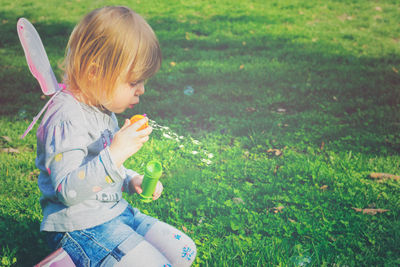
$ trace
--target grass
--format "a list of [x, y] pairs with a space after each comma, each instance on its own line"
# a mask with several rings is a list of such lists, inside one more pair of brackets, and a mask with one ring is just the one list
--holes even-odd
[[[147, 161], [156, 158], [163, 162], [165, 173], [162, 180], [166, 188], [161, 199], [149, 205], [139, 202], [135, 196], [126, 198], [142, 210], [187, 232], [196, 242], [199, 252], [195, 264], [203, 266], [400, 266], [400, 220], [399, 181], [393, 180], [376, 181], [369, 178], [370, 172], [400, 173], [400, 75], [400, 19], [397, 1], [161, 1], [104, 1], [97, 3], [89, 1], [45, 2], [0, 0], [0, 85], [0, 146], [0, 265], [31, 266], [49, 253], [39, 228], [41, 217], [35, 160], [36, 141], [33, 132], [24, 141], [18, 138], [45, 101], [40, 99], [40, 87], [29, 72], [15, 30], [17, 18], [24, 16], [34, 23], [41, 36], [52, 64], [56, 68], [63, 55], [68, 36], [78, 19], [90, 9], [107, 4], [122, 4], [130, 6], [147, 19], [159, 37], [163, 53], [163, 68], [146, 86], [147, 91], [135, 113], [147, 113], [156, 123], [170, 128], [156, 127], [152, 139], [126, 165], [140, 172]], [[389, 211], [373, 215], [356, 211], [357, 208], [381, 208]], [[183, 94], [186, 86], [194, 87], [194, 94], [190, 96]], [[123, 114], [120, 119], [134, 114]]]

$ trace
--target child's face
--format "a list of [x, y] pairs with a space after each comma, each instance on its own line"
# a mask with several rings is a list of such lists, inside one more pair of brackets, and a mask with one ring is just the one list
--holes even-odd
[[133, 83], [129, 82], [118, 82], [115, 95], [113, 99], [110, 104], [105, 106], [109, 111], [116, 113], [122, 113], [128, 108], [132, 109], [135, 105], [139, 103], [139, 97], [145, 92], [144, 83], [143, 81]]

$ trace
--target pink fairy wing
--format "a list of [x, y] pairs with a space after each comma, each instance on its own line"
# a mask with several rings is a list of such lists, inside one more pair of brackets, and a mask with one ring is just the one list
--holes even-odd
[[28, 20], [24, 18], [20, 18], [18, 21], [17, 26], [18, 35], [24, 51], [29, 68], [34, 77], [38, 80], [42, 90], [45, 95], [51, 95], [60, 90], [58, 83], [50, 64], [46, 53], [39, 35], [34, 27]]
[[35, 117], [21, 137], [22, 140], [33, 127], [52, 100], [61, 90], [63, 88], [58, 83], [50, 64], [46, 53], [39, 35], [33, 25], [25, 18], [20, 18], [17, 23], [17, 32], [24, 51], [27, 62], [30, 70], [33, 75], [38, 81], [42, 90], [45, 95], [53, 95], [51, 98]]

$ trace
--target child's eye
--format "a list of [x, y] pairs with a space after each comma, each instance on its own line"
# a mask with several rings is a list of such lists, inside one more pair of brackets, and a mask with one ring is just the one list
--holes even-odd
[[141, 83], [145, 83], [146, 82], [142, 80], [138, 80], [140, 81], [132, 82], [131, 81], [130, 86], [133, 87], [134, 87]]
[[129, 83], [131, 87], [134, 87], [141, 83], [146, 84], [147, 80], [138, 80], [140, 81], [132, 82]]
[[130, 85], [131, 87], [135, 87], [138, 83], [139, 82], [131, 82]]

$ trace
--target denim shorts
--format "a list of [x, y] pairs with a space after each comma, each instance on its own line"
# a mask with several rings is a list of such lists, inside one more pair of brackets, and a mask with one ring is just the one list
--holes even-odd
[[47, 239], [49, 244], [52, 249], [56, 249], [62, 247], [69, 255], [74, 262], [76, 266], [112, 266], [144, 239], [144, 236], [154, 223], [159, 220], [141, 213], [138, 209], [128, 206], [122, 214], [111, 220], [103, 224], [87, 229], [70, 232], [47, 232]]

